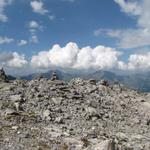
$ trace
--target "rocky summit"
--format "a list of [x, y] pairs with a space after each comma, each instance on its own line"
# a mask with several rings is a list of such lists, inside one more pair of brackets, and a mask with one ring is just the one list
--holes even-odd
[[137, 91], [129, 89], [118, 83], [109, 84], [105, 81], [97, 82], [93, 79], [87, 80], [83, 80], [79, 78], [72, 79], [70, 82], [65, 82], [57, 79], [56, 74], [53, 74], [53, 77], [49, 80], [42, 78], [36, 78], [30, 81], [22, 80], [17, 80], [5, 82], [0, 82], [0, 149], [3, 150], [150, 150], [150, 93], [140, 93]]

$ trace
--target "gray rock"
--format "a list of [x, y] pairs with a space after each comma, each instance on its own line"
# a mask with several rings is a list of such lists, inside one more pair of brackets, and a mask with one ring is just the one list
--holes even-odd
[[90, 149], [94, 150], [118, 150], [118, 147], [116, 147], [114, 141], [112, 140], [106, 140], [102, 142], [97, 144]]
[[20, 102], [22, 100], [22, 96], [17, 94], [18, 95], [12, 95], [10, 96], [10, 100], [14, 102]]
[[6, 109], [4, 114], [7, 115], [18, 115], [18, 114], [15, 110], [11, 109], [7, 108], [9, 109]]
[[53, 96], [52, 100], [56, 105], [60, 105], [63, 99], [62, 97], [58, 97], [54, 98]]
[[149, 94], [142, 93], [129, 89], [125, 88], [121, 84], [121, 88], [113, 86], [95, 84], [95, 81], [91, 80], [84, 80], [79, 78], [73, 79], [69, 82], [60, 81], [55, 78], [53, 81], [42, 78], [43, 79], [29, 81], [21, 80], [16, 80], [12, 82], [4, 82], [0, 84], [0, 133], [1, 149], [13, 150], [26, 149], [24, 150], [50, 149], [54, 150], [58, 149], [83, 150], [135, 150], [149, 150], [150, 142], [150, 119]]

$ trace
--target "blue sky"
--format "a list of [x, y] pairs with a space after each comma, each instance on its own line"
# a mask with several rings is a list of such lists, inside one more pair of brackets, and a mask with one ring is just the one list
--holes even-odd
[[[80, 70], [81, 69], [93, 69], [97, 70], [101, 69], [112, 70], [110, 69], [131, 70], [144, 70], [149, 71], [150, 65], [147, 61], [149, 60], [150, 56], [149, 46], [150, 44], [150, 24], [147, 23], [147, 19], [150, 19], [150, 14], [148, 10], [150, 5], [149, 0], [127, 0], [129, 1], [121, 0], [0, 0], [0, 66], [7, 67], [8, 71], [12, 68], [17, 69], [28, 68], [28, 70], [45, 69], [53, 68], [74, 69]], [[83, 62], [79, 64], [80, 59], [77, 57], [81, 55], [85, 56]], [[59, 47], [53, 48], [55, 44], [59, 44]], [[91, 50], [88, 50], [87, 46], [91, 46]], [[82, 49], [87, 49], [83, 53]], [[74, 56], [70, 55], [74, 53]], [[104, 61], [107, 59], [108, 62]]]

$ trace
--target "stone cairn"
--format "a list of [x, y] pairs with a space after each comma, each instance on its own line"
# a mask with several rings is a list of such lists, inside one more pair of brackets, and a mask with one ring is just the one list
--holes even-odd
[[51, 80], [52, 81], [58, 80], [58, 77], [55, 71], [52, 73]]
[[107, 80], [102, 80], [101, 79], [100, 84], [104, 86], [109, 86], [109, 84]]
[[0, 71], [0, 82], [2, 82], [7, 81], [7, 77], [3, 68], [1, 68]]

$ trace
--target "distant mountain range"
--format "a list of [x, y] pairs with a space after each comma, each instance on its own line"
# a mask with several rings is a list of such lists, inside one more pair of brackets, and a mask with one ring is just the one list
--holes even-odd
[[[87, 74], [88, 73], [67, 73], [59, 70], [55, 70], [55, 71], [61, 81], [62, 80], [68, 81], [71, 80], [73, 78], [79, 77], [85, 79], [94, 79], [98, 81], [102, 79], [108, 80], [110, 82], [117, 81], [121, 83], [130, 88], [132, 88], [141, 91], [146, 92], [150, 92], [150, 71], [149, 73], [139, 74], [123, 75], [119, 75], [115, 73], [108, 71], [102, 71], [102, 70]], [[32, 80], [34, 78], [38, 75], [36, 72], [35, 74], [31, 74], [26, 76], [19, 77], [22, 79], [28, 80]], [[41, 73], [42, 76], [48, 79], [51, 77], [53, 71], [49, 70], [51, 71], [49, 71], [45, 73]], [[13, 80], [14, 78], [15, 77], [9, 76], [9, 78]]]

